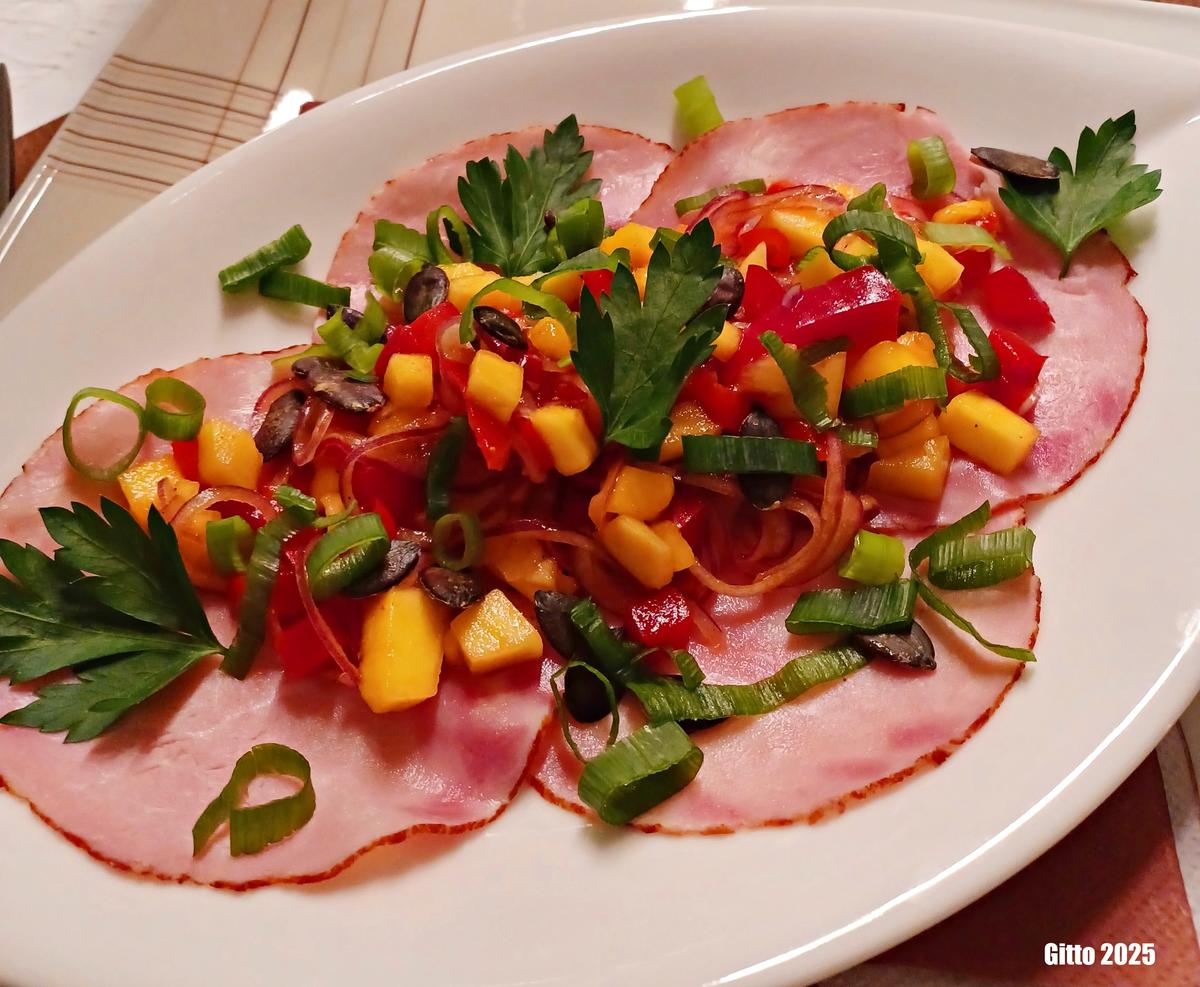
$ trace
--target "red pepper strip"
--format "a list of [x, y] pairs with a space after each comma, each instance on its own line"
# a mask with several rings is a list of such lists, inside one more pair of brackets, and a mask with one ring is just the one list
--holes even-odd
[[476, 402], [468, 400], [467, 405], [468, 422], [484, 460], [490, 470], [502, 470], [507, 463], [511, 452], [512, 439], [507, 424], [501, 422], [487, 410]]
[[271, 597], [270, 612], [282, 623], [287, 623], [304, 615], [304, 607], [297, 588], [295, 572], [298, 560], [302, 559], [309, 544], [320, 534], [316, 529], [306, 528], [296, 533], [287, 540], [281, 553], [280, 568]]
[[786, 289], [770, 272], [758, 265], [752, 265], [747, 271], [741, 309], [742, 317], [748, 321], [754, 320], [777, 308], [782, 302]]
[[[312, 674], [327, 665], [332, 659], [312, 624], [306, 617], [285, 623], [274, 620], [269, 622], [271, 645], [279, 656], [285, 675], [291, 677], [304, 677]], [[359, 635], [355, 628], [360, 619], [359, 604], [346, 597], [334, 597], [320, 604], [320, 612], [347, 653], [357, 653]]]
[[757, 226], [744, 232], [739, 236], [737, 245], [738, 255], [744, 257], [750, 254], [760, 243], [766, 246], [767, 267], [773, 270], [787, 267], [791, 259], [791, 250], [789, 241], [783, 233], [776, 229]]
[[1000, 373], [997, 378], [985, 383], [984, 391], [1016, 412], [1025, 404], [1035, 388], [1042, 368], [1047, 358], [1035, 350], [1019, 335], [997, 326], [988, 335], [1000, 364]]
[[679, 590], [667, 588], [633, 605], [629, 614], [629, 629], [634, 640], [647, 646], [682, 649], [687, 647], [694, 624], [692, 615], [686, 599]]
[[360, 505], [371, 505], [372, 510], [384, 509], [393, 526], [416, 527], [418, 515], [424, 510], [424, 485], [422, 480], [400, 471], [377, 458], [364, 457], [355, 464], [353, 479], [353, 497]]
[[991, 250], [968, 249], [949, 250], [952, 255], [964, 268], [955, 290], [959, 294], [976, 289], [991, 270], [995, 256]]
[[172, 442], [172, 455], [180, 472], [185, 478], [195, 481], [199, 481], [198, 454], [198, 440], [178, 440]]
[[414, 353], [434, 356], [437, 351], [437, 335], [448, 323], [457, 321], [460, 314], [456, 307], [448, 302], [443, 302], [421, 315], [408, 326], [397, 326], [392, 329], [375, 366], [375, 373], [379, 378], [384, 375], [388, 361], [394, 354]]
[[690, 541], [700, 536], [707, 505], [702, 496], [692, 488], [681, 485], [672, 500], [670, 518], [686, 539]]
[[726, 433], [737, 433], [751, 406], [749, 398], [720, 381], [715, 370], [706, 364], [694, 370], [685, 383], [680, 395], [681, 399], [690, 399], [699, 403], [708, 417]]
[[1010, 266], [1005, 266], [990, 273], [981, 283], [981, 301], [985, 312], [992, 321], [1008, 327], [1027, 330], [1048, 330], [1054, 327], [1054, 319], [1048, 307], [1024, 274]]
[[976, 225], [994, 236], [998, 235], [1002, 227], [1002, 222], [999, 213], [993, 211], [974, 221], [971, 225]]
[[244, 573], [234, 573], [229, 578], [226, 584], [225, 593], [228, 604], [235, 615], [239, 612], [241, 601], [245, 591], [246, 579]]
[[598, 300], [603, 295], [610, 294], [614, 272], [603, 270], [582, 272], [581, 277], [584, 287], [591, 292], [594, 299]]

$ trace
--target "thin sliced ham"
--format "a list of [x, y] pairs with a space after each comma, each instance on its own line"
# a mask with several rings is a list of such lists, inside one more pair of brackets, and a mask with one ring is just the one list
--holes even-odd
[[[376, 219], [386, 219], [423, 230], [428, 212], [446, 203], [462, 211], [457, 188], [458, 178], [464, 174], [467, 162], [487, 157], [501, 162], [510, 144], [523, 153], [541, 142], [546, 128], [534, 126], [471, 141], [456, 149], [435, 156], [420, 165], [389, 180], [369, 201], [352, 226], [344, 235], [330, 267], [328, 279], [331, 283], [351, 286], [353, 302], [359, 303], [371, 279], [366, 264], [372, 249]], [[602, 181], [599, 197], [604, 206], [607, 226], [623, 225], [646, 196], [654, 182], [675, 152], [670, 148], [628, 131], [605, 127], [586, 125], [579, 127], [587, 148], [595, 154], [587, 178], [598, 178]]]
[[[721, 184], [759, 176], [770, 182], [849, 184], [861, 190], [883, 181], [901, 212], [914, 206], [906, 150], [909, 140], [933, 134], [942, 135], [956, 167], [958, 197], [990, 196], [1002, 214], [1005, 241], [1013, 252], [1013, 264], [1027, 276], [1050, 307], [1057, 326], [1027, 340], [1048, 358], [1036, 391], [1032, 420], [1042, 433], [1028, 461], [1006, 478], [956, 453], [943, 499], [935, 504], [884, 496], [872, 527], [902, 530], [944, 525], [989, 499], [994, 509], [1051, 495], [1067, 486], [1104, 452], [1123, 422], [1140, 385], [1146, 342], [1146, 315], [1126, 287], [1133, 271], [1117, 247], [1104, 234], [1091, 238], [1076, 254], [1067, 277], [1059, 280], [1060, 257], [999, 204], [993, 179], [973, 162], [936, 113], [899, 104], [851, 102], [800, 107], [760, 117], [730, 121], [690, 143], [664, 171], [634, 218], [649, 224], [675, 224], [674, 201]], [[985, 329], [992, 327], [971, 296], [958, 299], [972, 305]]]
[[[437, 698], [400, 714], [372, 714], [354, 690], [329, 677], [285, 679], [274, 656], [264, 652], [245, 681], [239, 682], [217, 671], [215, 659], [200, 665], [93, 742], [66, 745], [60, 735], [45, 735], [26, 728], [0, 726], [0, 782], [72, 842], [117, 868], [163, 879], [238, 888], [278, 882], [310, 881], [332, 876], [372, 846], [397, 842], [416, 832], [459, 832], [482, 826], [502, 812], [521, 783], [537, 735], [550, 708], [537, 664], [477, 679], [447, 666]], [[223, 831], [200, 857], [193, 858], [190, 831], [199, 813], [226, 783], [237, 757], [261, 742], [285, 743], [310, 761], [318, 805], [313, 819], [295, 835], [255, 856], [231, 858]], [[83, 481], [67, 466], [58, 433], [44, 444], [0, 499], [0, 536], [52, 548], [35, 513], [39, 507], [79, 500], [93, 504], [112, 488]], [[173, 373], [206, 394], [209, 415], [249, 426], [255, 398], [271, 382], [271, 353], [201, 360]], [[84, 412], [74, 428], [77, 446], [98, 459], [121, 443], [120, 409], [105, 404]], [[0, 715], [30, 702], [34, 684], [16, 686], [0, 681]], [[229, 640], [233, 621], [223, 603], [211, 602], [207, 607], [218, 637]], [[253, 800], [274, 798], [288, 787], [271, 779], [254, 783]], [[152, 373], [122, 389], [139, 399]], [[162, 449], [150, 443], [145, 455], [158, 455]]]
[[[736, 719], [692, 735], [704, 752], [704, 764], [692, 785], [634, 822], [640, 830], [679, 833], [724, 833], [744, 828], [817, 821], [945, 759], [988, 720], [1021, 673], [1021, 666], [990, 654], [921, 605], [916, 615], [935, 643], [938, 668], [920, 673], [878, 660], [841, 681], [819, 688], [765, 716]], [[789, 635], [783, 622], [798, 593], [792, 589], [749, 600], [718, 597], [710, 612], [728, 636], [721, 648], [693, 647], [693, 652], [711, 682], [740, 683], [764, 678], [796, 656], [826, 644], [827, 640]], [[945, 594], [988, 638], [1031, 645], [1037, 634], [1040, 592], [1037, 577], [1031, 573], [986, 590]], [[580, 766], [565, 746], [557, 722], [547, 725], [533, 784], [548, 800], [590, 816], [576, 796]], [[600, 751], [608, 721], [591, 728], [578, 728], [576, 738], [587, 755]], [[622, 711], [623, 730], [640, 724], [633, 701], [625, 699]], [[1023, 512], [1015, 510], [994, 519], [994, 528], [1024, 522]]]

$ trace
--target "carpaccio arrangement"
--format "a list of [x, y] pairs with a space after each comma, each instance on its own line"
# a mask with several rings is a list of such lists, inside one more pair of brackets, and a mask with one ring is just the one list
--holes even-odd
[[473, 141], [395, 177], [371, 199], [343, 238], [324, 282], [294, 271], [311, 246], [299, 225], [219, 273], [220, 289], [278, 299], [281, 317], [320, 309], [315, 339], [284, 351], [209, 358], [111, 390], [85, 388], [0, 501], [0, 778], [46, 822], [97, 858], [141, 875], [234, 888], [331, 877], [369, 848], [417, 833], [463, 832], [495, 820], [527, 780], [548, 801], [610, 825], [686, 835], [817, 820], [943, 759], [981, 727], [1032, 658], [1041, 597], [1022, 503], [1063, 490], [1107, 448], [1134, 399], [1142, 373], [1146, 317], [1125, 286], [1134, 272], [1101, 228], [1158, 196], [1159, 174], [1133, 162], [1133, 112], [1081, 132], [1075, 157], [960, 147], [934, 112], [881, 103], [819, 104], [725, 123], [702, 76], [676, 90], [680, 123], [692, 138], [680, 152], [628, 132], [564, 121]]

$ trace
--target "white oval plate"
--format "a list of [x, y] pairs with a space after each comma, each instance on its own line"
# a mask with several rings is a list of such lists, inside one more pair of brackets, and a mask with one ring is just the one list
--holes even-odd
[[[467, 839], [420, 838], [373, 854], [330, 883], [239, 895], [126, 879], [70, 847], [12, 798], [0, 798], [0, 978], [14, 984], [210, 985], [215, 982], [311, 984], [797, 984], [848, 966], [922, 929], [994, 886], [1060, 838], [1120, 782], [1175, 719], [1200, 685], [1200, 528], [1190, 523], [1197, 484], [1194, 387], [1200, 352], [1195, 325], [1192, 249], [1200, 207], [1189, 187], [1200, 152], [1200, 64], [1154, 51], [1030, 28], [923, 14], [810, 8], [724, 11], [583, 30], [444, 62], [349, 95], [221, 159], [143, 208], [45, 284], [0, 326], [11, 376], [0, 391], [0, 477], [8, 477], [58, 422], [69, 394], [85, 384], [122, 382], [153, 366], [171, 367], [203, 355], [279, 347], [303, 337], [308, 327], [268, 304], [221, 297], [214, 280], [219, 267], [298, 221], [318, 245], [306, 267], [318, 276], [361, 203], [389, 174], [468, 138], [567, 115], [668, 138], [673, 85], [703, 70], [730, 118], [820, 100], [873, 99], [922, 103], [940, 110], [964, 142], [1039, 149], [1074, 142], [1081, 126], [1136, 107], [1140, 158], [1164, 169], [1166, 194], [1124, 231], [1141, 275], [1132, 285], [1150, 315], [1150, 346], [1143, 392], [1119, 438], [1101, 462], [1064, 496], [1033, 512], [1045, 592], [1040, 657], [986, 728], [943, 766], [827, 823], [709, 838], [670, 838], [601, 831], [525, 792], [498, 823]], [[129, 825], [153, 825], [130, 805]], [[1103, 359], [1104, 326], [1097, 325], [1097, 359]]]

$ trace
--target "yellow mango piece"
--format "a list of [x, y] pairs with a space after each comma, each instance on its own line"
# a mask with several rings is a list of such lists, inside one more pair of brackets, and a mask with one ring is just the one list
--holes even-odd
[[608, 502], [608, 509], [610, 513], [627, 515], [642, 520], [650, 520], [660, 515], [670, 502], [674, 494], [675, 486], [673, 477], [669, 474], [626, 465], [619, 472], [612, 494]]
[[[928, 350], [914, 338], [906, 344], [899, 341], [884, 341], [871, 346], [848, 370], [844, 386], [848, 389], [908, 366], [936, 367], [936, 360], [933, 355], [931, 345]], [[900, 409], [875, 416], [876, 427], [881, 437], [896, 435], [907, 430], [933, 411], [935, 403], [931, 398], [906, 402]], [[914, 337], [925, 334], [905, 334]]]
[[557, 565], [553, 559], [548, 557], [541, 542], [532, 538], [499, 535], [488, 537], [485, 542], [483, 562], [496, 576], [530, 599], [537, 590], [556, 590], [559, 573]]
[[530, 422], [549, 448], [556, 470], [564, 476], [574, 475], [587, 469], [597, 457], [599, 450], [598, 445], [588, 426], [582, 411], [577, 408], [558, 405], [548, 405], [537, 409], [530, 414]]
[[939, 420], [941, 429], [951, 444], [957, 449], [998, 473], [1005, 475], [1011, 473], [1025, 461], [1040, 433], [1036, 426], [994, 399], [975, 391], [969, 391], [958, 395], [950, 401]]
[[198, 444], [198, 467], [201, 480], [209, 486], [232, 485], [255, 490], [263, 461], [250, 432], [220, 419], [210, 418], [205, 420], [197, 436]]
[[831, 355], [813, 365], [813, 369], [817, 371], [825, 381], [827, 409], [829, 416], [836, 419], [842, 391], [847, 360], [847, 353], [843, 351]]
[[[488, 285], [501, 278], [499, 274], [478, 269], [479, 273], [466, 274], [451, 278], [448, 287], [448, 300], [461, 311], [466, 309], [476, 294]], [[523, 302], [501, 289], [484, 294], [476, 304], [503, 309], [510, 312], [521, 312]], [[472, 267], [476, 265], [447, 265], [455, 268]]]
[[714, 358], [722, 362], [728, 361], [737, 351], [741, 343], [742, 331], [732, 323], [725, 321], [722, 330], [715, 341]]
[[166, 505], [164, 498], [160, 498], [160, 483], [165, 481], [172, 486], [180, 481], [187, 482], [181, 473], [173, 456], [169, 454], [158, 459], [146, 460], [133, 464], [118, 476], [118, 483], [130, 513], [144, 529], [147, 525], [150, 506], [156, 506], [161, 512]]
[[939, 436], [889, 458], [877, 460], [869, 468], [867, 489], [876, 493], [883, 493], [929, 501], [938, 501], [942, 496], [950, 464], [950, 444], [946, 436]]
[[383, 389], [392, 408], [404, 411], [417, 411], [428, 407], [433, 400], [434, 380], [432, 357], [426, 354], [394, 354], [389, 359], [384, 374]]
[[465, 397], [485, 407], [499, 422], [508, 423], [520, 400], [523, 386], [523, 367], [508, 361], [491, 350], [480, 350], [471, 361]]
[[510, 600], [502, 590], [489, 591], [483, 599], [469, 607], [452, 621], [451, 627], [464, 661], [471, 672], [477, 674], [492, 671], [521, 662], [539, 659], [543, 651], [543, 640], [538, 630]]
[[805, 290], [818, 286], [844, 273], [832, 260], [826, 250], [822, 249], [800, 263], [796, 270], [796, 282]]
[[862, 192], [857, 187], [846, 183], [835, 181], [828, 181], [820, 183], [836, 191], [840, 194], [848, 201], [858, 196]]
[[813, 208], [783, 209], [770, 210], [761, 222], [764, 227], [778, 230], [786, 237], [790, 245], [793, 257], [803, 257], [811, 248], [823, 246], [823, 232], [830, 219], [829, 213]]
[[876, 248], [871, 242], [855, 232], [844, 237], [835, 245], [837, 249], [855, 256], [864, 257], [872, 257], [876, 252]]
[[875, 452], [878, 458], [887, 458], [921, 445], [925, 442], [942, 434], [936, 415], [930, 414], [908, 429], [898, 434], [885, 438], [880, 438]]
[[682, 455], [682, 438], [686, 435], [721, 435], [721, 428], [709, 418], [700, 405], [694, 402], [681, 402], [670, 412], [671, 428], [660, 449], [659, 460], [664, 463], [679, 459]]
[[991, 201], [984, 199], [973, 199], [950, 204], [939, 209], [932, 215], [931, 221], [937, 223], [972, 223], [991, 215], [994, 211], [994, 207]]
[[574, 306], [578, 303], [583, 284], [581, 272], [566, 272], [547, 278], [541, 287], [542, 290], [561, 299], [569, 305]]
[[756, 266], [767, 268], [768, 264], [767, 258], [768, 258], [767, 248], [765, 243], [759, 242], [751, 251], [739, 264], [738, 268], [743, 277], [747, 275], [750, 267]]
[[667, 546], [670, 551], [673, 569], [677, 572], [690, 568], [696, 561], [694, 552], [676, 524], [669, 520], [663, 520], [650, 525], [651, 529]]
[[604, 525], [600, 532], [600, 541], [617, 562], [648, 588], [657, 589], [667, 585], [674, 575], [673, 557], [670, 547], [643, 521], [627, 516], [619, 515]]
[[370, 604], [364, 619], [361, 652], [359, 689], [369, 708], [376, 713], [393, 712], [409, 708], [436, 695], [444, 653], [443, 646], [450, 611], [445, 605], [434, 600], [421, 588], [396, 586], [386, 591]]
[[345, 507], [341, 494], [340, 474], [338, 470], [330, 466], [318, 466], [314, 472], [310, 493], [316, 500], [324, 515], [329, 516], [341, 513]]
[[463, 663], [463, 657], [459, 647], [457, 638], [452, 629], [448, 627], [442, 639], [445, 663], [452, 666], [461, 666]]
[[570, 338], [565, 328], [558, 320], [548, 316], [538, 320], [528, 332], [528, 338], [531, 345], [545, 356], [553, 360], [560, 361], [569, 356], [571, 349]]
[[644, 267], [636, 267], [632, 270], [632, 274], [639, 293], [639, 297], [644, 300], [648, 274], [648, 268]]
[[917, 245], [924, 257], [923, 262], [917, 265], [916, 269], [928, 286], [935, 298], [941, 298], [957, 284], [963, 272], [963, 266], [941, 245], [917, 237]]
[[630, 256], [630, 264], [631, 268], [645, 267], [649, 262], [652, 252], [650, 242], [656, 232], [655, 228], [636, 223], [628, 223], [613, 232], [600, 243], [599, 248], [606, 253], [611, 254], [621, 248], [628, 249]]

